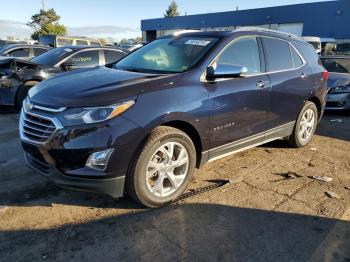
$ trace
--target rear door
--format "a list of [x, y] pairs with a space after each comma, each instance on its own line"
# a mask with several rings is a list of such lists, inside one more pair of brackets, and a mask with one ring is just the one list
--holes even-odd
[[277, 127], [282, 129], [282, 136], [284, 131], [288, 133], [293, 127], [296, 120], [307, 96], [307, 93], [313, 84], [310, 77], [311, 70], [306, 65], [305, 61], [294, 46], [287, 41], [278, 38], [266, 37], [262, 37], [262, 41], [264, 49], [266, 64], [266, 68], [271, 81], [271, 88], [268, 102], [267, 129], [269, 130]]
[[[261, 142], [264, 139], [262, 135], [266, 127], [266, 112], [269, 81], [268, 75], [264, 74], [264, 69], [261, 52], [261, 46], [256, 36], [245, 36], [234, 40], [227, 46], [212, 64], [230, 64], [243, 66], [247, 67], [248, 71], [247, 77], [241, 78], [235, 78], [221, 79], [212, 83], [208, 83], [208, 88], [210, 95], [211, 106], [210, 121], [211, 147], [209, 158], [212, 159], [244, 147]], [[265, 84], [262, 87], [261, 83]]]

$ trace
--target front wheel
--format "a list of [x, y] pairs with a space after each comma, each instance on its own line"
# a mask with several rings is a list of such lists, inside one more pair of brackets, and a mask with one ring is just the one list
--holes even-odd
[[127, 192], [136, 201], [147, 207], [156, 207], [168, 204], [177, 199], [186, 189], [193, 176], [196, 160], [196, 151], [192, 141], [185, 133], [177, 129], [170, 127], [162, 126], [153, 130], [147, 141], [141, 150], [128, 176]]
[[292, 134], [289, 138], [289, 142], [293, 147], [297, 147], [298, 148], [303, 147], [309, 144], [315, 132], [317, 126], [318, 120], [318, 112], [317, 108], [315, 104], [309, 101], [305, 103], [305, 104], [299, 115], [297, 120]]

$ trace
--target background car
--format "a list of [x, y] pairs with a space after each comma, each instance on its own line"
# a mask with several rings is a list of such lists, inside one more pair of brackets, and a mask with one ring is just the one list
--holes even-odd
[[46, 45], [56, 48], [57, 47], [77, 45], [82, 45], [99, 46], [103, 46], [102, 42], [99, 40], [91, 38], [78, 36], [61, 36], [50, 34], [48, 35], [43, 35], [39, 36], [39, 44]]
[[29, 60], [46, 52], [51, 49], [50, 47], [46, 46], [38, 45], [18, 44], [7, 44], [0, 47], [0, 56], [11, 57], [17, 58], [25, 60]]
[[348, 42], [344, 42], [342, 43], [338, 43], [336, 49], [336, 54], [343, 55], [350, 55], [350, 43]]
[[0, 59], [0, 105], [16, 106], [18, 110], [21, 106], [23, 100], [27, 94], [28, 90], [39, 82], [51, 77], [56, 74], [77, 69], [86, 68], [105, 65], [112, 64], [118, 61], [122, 58], [127, 55], [127, 53], [117, 48], [110, 47], [76, 46], [72, 46], [68, 47], [62, 47], [53, 49], [39, 56], [34, 58], [30, 61], [19, 61], [13, 58], [4, 59]]
[[335, 55], [333, 56], [322, 56], [321, 60], [325, 68], [329, 71], [328, 90], [326, 108], [328, 110], [350, 110], [350, 56], [345, 56]]

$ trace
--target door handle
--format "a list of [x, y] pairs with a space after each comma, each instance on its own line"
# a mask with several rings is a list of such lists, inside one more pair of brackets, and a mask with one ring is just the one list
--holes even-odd
[[306, 74], [302, 73], [301, 75], [301, 79], [303, 79], [303, 80], [308, 78], [308, 76]]
[[257, 82], [256, 86], [260, 88], [264, 88], [268, 86], [270, 84], [268, 82], [264, 81], [260, 81], [258, 82]]

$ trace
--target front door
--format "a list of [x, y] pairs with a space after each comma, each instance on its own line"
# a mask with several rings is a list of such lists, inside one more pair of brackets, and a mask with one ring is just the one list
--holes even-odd
[[210, 93], [211, 114], [210, 115], [210, 127], [211, 149], [209, 152], [209, 158], [214, 159], [218, 157], [263, 141], [263, 133], [266, 128], [266, 113], [267, 101], [269, 93], [270, 83], [268, 76], [263, 73], [263, 64], [260, 58], [260, 47], [258, 40], [255, 36], [245, 36], [234, 40], [226, 47], [214, 62], [213, 65], [218, 64], [230, 64], [244, 66], [248, 69], [247, 77], [236, 78], [220, 79], [208, 84], [208, 89]]

